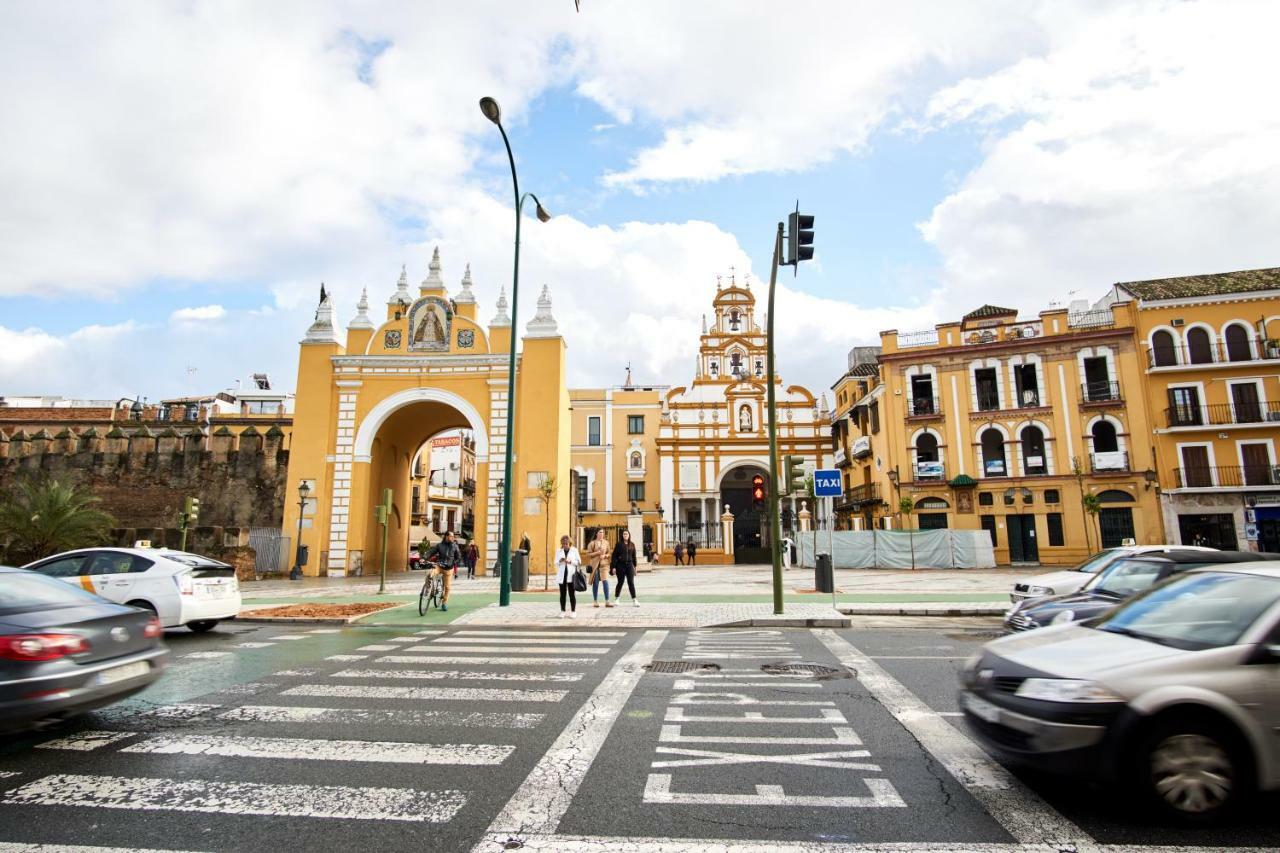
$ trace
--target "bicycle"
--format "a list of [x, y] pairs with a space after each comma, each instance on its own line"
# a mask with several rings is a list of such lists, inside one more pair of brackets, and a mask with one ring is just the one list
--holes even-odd
[[419, 595], [418, 604], [418, 611], [420, 616], [424, 616], [430, 607], [434, 606], [438, 609], [443, 604], [444, 588], [443, 574], [438, 563], [426, 562], [428, 572]]

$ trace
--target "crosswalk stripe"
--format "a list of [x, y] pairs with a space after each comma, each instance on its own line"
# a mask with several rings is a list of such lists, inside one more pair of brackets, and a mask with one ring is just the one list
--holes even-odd
[[443, 823], [452, 819], [466, 802], [466, 795], [460, 790], [419, 790], [407, 788], [300, 785], [72, 774], [52, 774], [8, 792], [1, 802], [5, 804], [91, 807], [126, 810], [186, 812]]
[[370, 656], [366, 655], [342, 654], [334, 654], [336, 655], [327, 656], [324, 660], [335, 661], [352, 661], [365, 660]]
[[[413, 655], [386, 655], [375, 658], [375, 662], [395, 663], [469, 665], [519, 665], [523, 666], [542, 665], [588, 664], [597, 662], [596, 658], [572, 657], [533, 657], [516, 659], [500, 657], [469, 657], [434, 654], [429, 652]], [[439, 649], [439, 653], [453, 651], [449, 649]]]
[[220, 707], [219, 705], [194, 703], [176, 703], [174, 704], [160, 706], [136, 715], [144, 717], [156, 717], [170, 719], [189, 719], [200, 716]]
[[614, 645], [618, 640], [600, 638], [571, 638], [567, 637], [547, 638], [531, 638], [519, 637], [507, 638], [487, 636], [483, 637], [454, 634], [429, 641], [432, 645], [453, 644], [487, 644], [524, 646], [525, 645], [588, 645], [595, 644]]
[[372, 685], [331, 685], [309, 684], [282, 691], [282, 695], [293, 696], [371, 698], [429, 700], [559, 702], [565, 697], [567, 691], [482, 688], [376, 686]]
[[339, 678], [351, 678], [426, 679], [446, 681], [453, 680], [541, 681], [562, 682], [574, 682], [582, 680], [586, 673], [576, 672], [527, 673], [523, 672], [494, 672], [461, 670], [367, 669], [369, 670], [346, 670], [335, 673], [330, 677]]
[[[600, 637], [620, 638], [627, 636], [627, 632], [617, 632], [570, 629], [558, 630], [554, 629], [530, 631], [484, 630], [463, 629], [455, 632], [452, 636], [482, 636], [505, 637], [552, 637], [565, 636], [595, 638]], [[423, 634], [428, 632], [417, 632]], [[438, 631], [434, 633], [444, 633]]]
[[267, 639], [277, 641], [281, 640], [288, 641], [293, 641], [307, 639], [309, 638], [302, 634], [287, 634], [285, 635], [279, 635], [273, 636]]
[[376, 651], [394, 651], [399, 650], [403, 647], [393, 644], [372, 644], [357, 648], [357, 651], [371, 652]]
[[272, 642], [259, 642], [247, 641], [235, 644], [235, 647], [252, 649], [269, 647], [276, 644]]
[[375, 648], [365, 646], [366, 650], [395, 650], [403, 652], [420, 652], [431, 653], [437, 651], [457, 653], [471, 652], [478, 653], [502, 653], [516, 655], [558, 653], [562, 652], [578, 654], [605, 654], [611, 650], [607, 647], [581, 647], [562, 645], [534, 648], [527, 648], [520, 646], [486, 645], [436, 645], [439, 641], [433, 641], [432, 645], [425, 645], [401, 647], [388, 646]]
[[319, 628], [306, 631], [307, 634], [325, 634], [340, 633], [342, 629], [338, 628]]
[[131, 732], [119, 732], [88, 730], [79, 732], [70, 736], [48, 741], [38, 744], [36, 748], [43, 749], [77, 751], [91, 751], [134, 736]]
[[232, 656], [234, 653], [227, 651], [201, 651], [186, 654], [181, 656], [182, 659], [218, 659]]
[[546, 717], [542, 713], [473, 712], [439, 711], [404, 709], [358, 709], [294, 706], [247, 705], [230, 709], [218, 715], [219, 719], [253, 722], [348, 724], [389, 724], [410, 726], [421, 725], [442, 725], [484, 728], [510, 728], [523, 729], [534, 728]]
[[414, 636], [430, 636], [439, 635], [446, 632], [442, 629], [428, 629], [414, 632]]
[[126, 753], [171, 755], [209, 755], [229, 757], [438, 765], [499, 765], [516, 749], [514, 745], [494, 744], [435, 744], [402, 742], [196, 735], [161, 735], [146, 738], [121, 750]]

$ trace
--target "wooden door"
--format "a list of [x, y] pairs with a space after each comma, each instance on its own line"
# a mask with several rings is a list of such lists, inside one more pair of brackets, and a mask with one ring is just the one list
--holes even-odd
[[1213, 485], [1212, 478], [1212, 471], [1209, 465], [1209, 459], [1208, 448], [1203, 446], [1190, 446], [1181, 448], [1182, 462], [1182, 477], [1183, 485], [1187, 487], [1209, 487]]
[[1241, 444], [1241, 452], [1243, 463], [1244, 485], [1249, 486], [1263, 486], [1272, 485], [1270, 453], [1267, 444], [1257, 443]]
[[1234, 423], [1256, 423], [1262, 421], [1261, 407], [1257, 387], [1253, 382], [1234, 384], [1230, 386], [1234, 412]]

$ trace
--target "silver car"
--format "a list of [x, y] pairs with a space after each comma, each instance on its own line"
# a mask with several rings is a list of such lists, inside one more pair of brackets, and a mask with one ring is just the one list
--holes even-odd
[[1280, 789], [1280, 571], [1280, 562], [1272, 561], [1199, 569], [1172, 577], [1097, 619], [1045, 628], [992, 641], [961, 672], [960, 706], [973, 733], [994, 754], [1041, 769], [1110, 781], [1142, 794], [1156, 808], [1181, 819], [1208, 821], [1223, 816], [1255, 790]]
[[1073, 593], [1083, 588], [1094, 576], [1121, 558], [1132, 556], [1167, 552], [1173, 550], [1200, 550], [1211, 551], [1216, 549], [1199, 546], [1162, 545], [1126, 546], [1107, 549], [1092, 555], [1076, 566], [1017, 580], [1010, 593], [1010, 600], [1015, 606], [1025, 600]]

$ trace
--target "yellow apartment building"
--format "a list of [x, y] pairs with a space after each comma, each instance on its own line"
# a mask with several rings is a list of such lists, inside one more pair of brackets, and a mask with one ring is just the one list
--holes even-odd
[[[876, 461], [877, 450], [883, 458], [883, 446], [889, 432], [883, 432], [879, 415], [884, 388], [880, 378], [879, 347], [853, 347], [848, 356], [848, 369], [832, 387], [834, 398], [831, 429], [834, 464], [841, 471], [842, 496], [834, 502], [836, 528], [866, 530], [885, 526], [885, 517], [892, 518], [894, 510], [888, 509], [881, 487], [881, 477], [877, 476]], [[822, 525], [824, 520], [816, 517], [815, 524]]]
[[[1086, 304], [1044, 311], [1033, 319], [1020, 319], [1014, 309], [985, 305], [956, 320], [919, 333], [882, 332], [879, 361], [882, 385], [853, 403], [847, 418], [850, 444], [866, 437], [871, 445], [863, 485], [878, 484], [887, 512], [897, 514], [901, 497], [911, 498], [913, 513], [892, 523], [894, 527], [985, 529], [992, 538], [998, 563], [1072, 564], [1092, 551], [1131, 540], [1143, 545], [1163, 540], [1150, 417], [1144, 399], [1144, 357], [1136, 341], [1137, 307], [1132, 301], [1105, 300], [1091, 311]], [[1096, 514], [1087, 512], [1083, 496], [1094, 495]]]
[[633, 385], [629, 367], [624, 385], [608, 388], [570, 389], [573, 502], [581, 537], [590, 537], [597, 528], [604, 527], [610, 532], [609, 541], [616, 542], [617, 530], [627, 527], [629, 513], [638, 512], [642, 517], [644, 542], [657, 549], [663, 508], [658, 499], [660, 493], [657, 438], [667, 386]]
[[1220, 548], [1280, 552], [1280, 471], [1276, 445], [1280, 439], [1280, 305], [1280, 267], [1115, 284], [1112, 297], [1135, 305], [1136, 333], [1142, 348], [1141, 366], [1146, 379], [1146, 408], [1151, 412], [1165, 529], [1171, 542], [1208, 545]]

